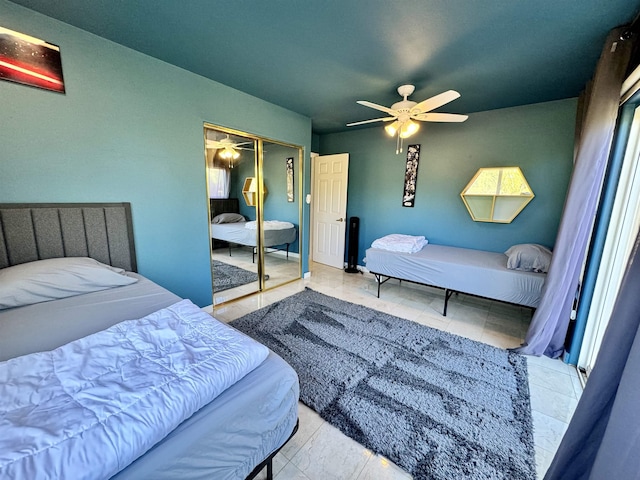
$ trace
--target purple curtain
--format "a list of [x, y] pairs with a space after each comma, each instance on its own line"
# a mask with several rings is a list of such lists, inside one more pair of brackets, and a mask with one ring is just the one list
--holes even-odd
[[539, 356], [543, 354], [555, 359], [562, 354], [571, 311], [584, 261], [610, 150], [619, 107], [621, 86], [624, 80], [631, 52], [631, 40], [620, 40], [624, 29], [613, 29], [608, 36], [596, 69], [579, 142], [575, 164], [566, 200], [550, 267], [543, 290], [541, 302], [533, 317], [523, 344], [514, 350], [520, 353]]
[[640, 236], [638, 236], [595, 364], [567, 431], [543, 480], [588, 480], [611, 479], [627, 480], [640, 478], [640, 300], [638, 296], [640, 289]]

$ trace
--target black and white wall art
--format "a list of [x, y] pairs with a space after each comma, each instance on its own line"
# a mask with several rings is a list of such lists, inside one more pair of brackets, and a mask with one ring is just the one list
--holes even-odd
[[293, 157], [288, 157], [290, 158], [286, 158], [286, 172], [287, 194], [287, 202], [294, 202], [294, 174]]
[[407, 152], [406, 165], [402, 206], [407, 207], [414, 207], [419, 162], [420, 152], [420, 144], [408, 145]]

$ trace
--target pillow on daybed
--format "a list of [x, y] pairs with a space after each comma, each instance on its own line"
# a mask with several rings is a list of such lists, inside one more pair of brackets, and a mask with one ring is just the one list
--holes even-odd
[[244, 216], [240, 214], [236, 213], [224, 213], [215, 216], [212, 221], [213, 224], [234, 223], [243, 222], [246, 220]]
[[549, 268], [552, 252], [547, 248], [541, 245], [535, 244], [519, 244], [511, 247], [504, 254], [508, 256], [507, 264], [507, 268], [515, 270], [529, 271], [547, 273]]
[[41, 260], [12, 266], [0, 270], [0, 310], [38, 303], [131, 284], [137, 282], [137, 278], [126, 276], [124, 269], [108, 266], [90, 258], [82, 257], [66, 257]]

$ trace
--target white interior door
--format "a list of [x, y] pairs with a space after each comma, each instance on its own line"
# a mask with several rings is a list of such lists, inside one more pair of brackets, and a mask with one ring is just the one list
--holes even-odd
[[312, 211], [312, 260], [319, 263], [342, 269], [344, 265], [346, 228], [347, 222], [346, 213], [349, 154], [339, 154], [313, 157], [313, 188]]

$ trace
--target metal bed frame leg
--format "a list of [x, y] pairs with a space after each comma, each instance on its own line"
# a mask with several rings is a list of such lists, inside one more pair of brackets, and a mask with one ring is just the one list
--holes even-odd
[[297, 431], [299, 427], [299, 419], [298, 419], [290, 436], [284, 443], [268, 456], [265, 460], [255, 467], [253, 471], [247, 476], [245, 480], [252, 480], [264, 469], [265, 465], [267, 469], [267, 480], [273, 480], [273, 465], [272, 463], [275, 456], [294, 435]]
[[444, 305], [443, 316], [446, 316], [447, 314], [447, 310], [448, 302], [453, 293], [458, 293], [454, 291], [446, 288], [445, 289], [445, 298]]
[[273, 461], [271, 458], [267, 464], [267, 480], [273, 480]]
[[387, 277], [383, 282], [382, 277], [382, 275], [374, 272], [370, 272], [373, 274], [377, 281], [377, 297], [380, 298], [380, 289], [381, 285], [390, 279], [392, 277]]

